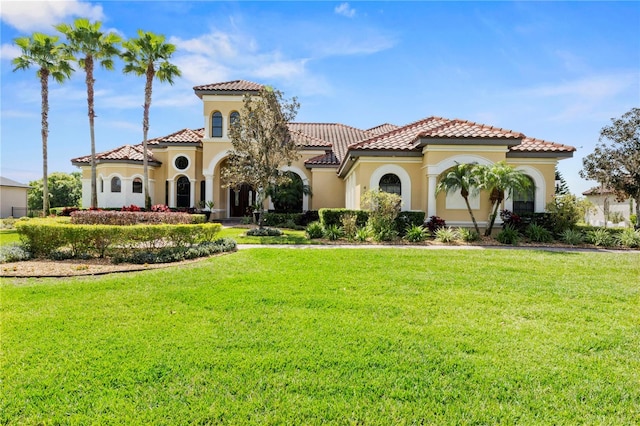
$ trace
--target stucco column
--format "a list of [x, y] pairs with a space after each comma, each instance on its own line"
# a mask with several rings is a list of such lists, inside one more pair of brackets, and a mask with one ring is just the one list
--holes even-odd
[[204, 173], [205, 181], [205, 202], [214, 201], [214, 195], [213, 186], [214, 180], [213, 175], [205, 174]]
[[168, 188], [169, 195], [168, 197], [169, 203], [169, 207], [175, 207], [176, 205], [175, 181], [173, 179], [169, 179], [168, 182], [169, 183]]
[[190, 202], [189, 207], [195, 207], [195, 188], [197, 181], [194, 179], [190, 179]]
[[437, 181], [438, 175], [434, 174], [430, 174], [428, 177], [428, 192], [427, 197], [428, 201], [427, 206], [427, 218], [437, 215], [436, 206], [436, 193]]

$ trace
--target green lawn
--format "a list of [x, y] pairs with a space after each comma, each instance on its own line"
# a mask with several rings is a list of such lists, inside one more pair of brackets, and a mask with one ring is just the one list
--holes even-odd
[[15, 229], [3, 229], [1, 230], [0, 231], [0, 246], [18, 242], [20, 241], [19, 235]]
[[539, 251], [376, 249], [252, 249], [208, 259], [189, 266], [93, 278], [1, 281], [0, 423], [20, 424], [459, 424], [640, 424], [640, 253], [548, 253]]
[[240, 228], [228, 227], [222, 229], [216, 237], [219, 238], [232, 238], [239, 244], [319, 244], [319, 242], [307, 239], [304, 231], [299, 231], [287, 229], [281, 229], [284, 233], [284, 235], [277, 237], [258, 237], [246, 236], [247, 228]]

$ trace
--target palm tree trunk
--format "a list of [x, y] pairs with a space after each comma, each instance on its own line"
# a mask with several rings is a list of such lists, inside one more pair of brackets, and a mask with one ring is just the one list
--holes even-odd
[[479, 234], [480, 234], [478, 225], [476, 221], [475, 217], [470, 206], [470, 204], [468, 200], [468, 197], [464, 196], [463, 198], [464, 198], [468, 211], [471, 217], [472, 221], [474, 225], [475, 231]]
[[496, 219], [498, 214], [498, 210], [501, 203], [501, 201], [496, 201], [494, 205], [493, 213], [490, 216], [490, 222], [485, 232], [485, 236], [490, 236]]
[[89, 54], [85, 59], [85, 64], [87, 93], [88, 111], [90, 130], [91, 154], [91, 208], [95, 209], [98, 207], [97, 196], [97, 180], [95, 148], [95, 136], [94, 121], [95, 117], [94, 104], [94, 83], [95, 81], [93, 77], [93, 57]]
[[48, 70], [42, 68], [40, 69], [41, 91], [41, 128], [42, 144], [43, 166], [43, 215], [44, 217], [48, 216], [49, 210], [48, 174], [48, 152], [47, 148], [48, 140], [48, 112], [49, 108], [48, 101], [48, 78], [49, 74]]
[[148, 167], [147, 148], [147, 144], [149, 125], [149, 113], [152, 96], [152, 83], [154, 76], [153, 62], [151, 62], [147, 68], [145, 90], [145, 99], [143, 115], [143, 179], [145, 206], [147, 210], [151, 210], [151, 200], [149, 190], [149, 176]]

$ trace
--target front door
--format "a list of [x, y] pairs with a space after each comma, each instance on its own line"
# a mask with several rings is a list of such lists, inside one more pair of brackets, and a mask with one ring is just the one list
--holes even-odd
[[191, 207], [190, 204], [190, 183], [189, 179], [185, 176], [181, 176], [177, 181], [177, 194], [176, 207], [181, 208], [187, 208]]
[[251, 186], [244, 184], [238, 190], [230, 189], [230, 217], [241, 217], [250, 213], [250, 208], [255, 202], [256, 198], [255, 191], [252, 190]]

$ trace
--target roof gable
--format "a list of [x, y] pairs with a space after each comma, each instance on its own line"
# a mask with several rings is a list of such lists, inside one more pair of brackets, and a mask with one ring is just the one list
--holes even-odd
[[201, 85], [193, 87], [195, 94], [201, 98], [206, 94], [212, 94], [233, 95], [249, 93], [256, 93], [263, 89], [264, 85], [244, 80], [234, 80], [232, 81]]

